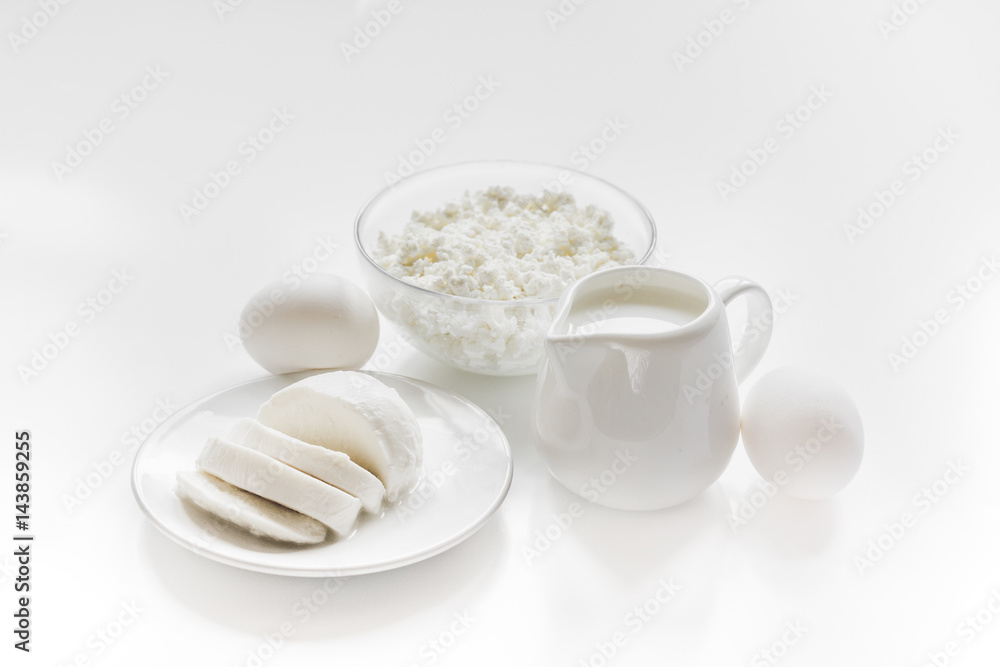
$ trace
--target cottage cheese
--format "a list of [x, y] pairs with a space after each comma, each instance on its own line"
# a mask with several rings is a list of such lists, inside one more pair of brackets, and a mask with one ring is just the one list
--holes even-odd
[[492, 300], [538, 299], [556, 297], [572, 282], [600, 268], [634, 263], [635, 255], [612, 235], [613, 221], [610, 214], [592, 205], [583, 208], [577, 207], [572, 195], [546, 192], [539, 196], [516, 194], [512, 188], [493, 187], [464, 197], [433, 212], [416, 212], [401, 234], [396, 236], [380, 235], [375, 254], [376, 261], [391, 274], [415, 285], [446, 294]]
[[539, 196], [519, 194], [509, 187], [495, 187], [466, 195], [432, 212], [415, 212], [399, 235], [380, 235], [372, 254], [375, 261], [390, 274], [406, 282], [436, 292], [494, 302], [475, 309], [401, 293], [376, 297], [385, 315], [411, 330], [416, 344], [434, 356], [474, 371], [498, 374], [530, 373], [541, 360], [544, 335], [554, 313], [553, 305], [521, 304], [517, 302], [558, 297], [572, 282], [599, 269], [637, 262], [633, 251], [613, 236], [611, 214], [595, 206], [578, 207], [570, 194], [545, 192]]

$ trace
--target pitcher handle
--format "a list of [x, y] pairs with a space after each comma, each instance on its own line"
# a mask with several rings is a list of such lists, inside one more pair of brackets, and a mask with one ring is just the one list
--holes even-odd
[[773, 327], [774, 315], [772, 304], [767, 292], [758, 284], [742, 276], [729, 276], [718, 281], [714, 287], [726, 307], [737, 297], [745, 295], [748, 299], [747, 320], [739, 339], [733, 344], [734, 366], [737, 382], [742, 383], [756, 367], [760, 361], [768, 345]]

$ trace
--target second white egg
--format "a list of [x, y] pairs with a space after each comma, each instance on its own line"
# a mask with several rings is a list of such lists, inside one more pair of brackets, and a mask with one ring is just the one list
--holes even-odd
[[772, 371], [760, 378], [748, 393], [742, 409], [742, 437], [745, 449], [751, 462], [760, 475], [791, 496], [804, 499], [823, 499], [831, 496], [847, 486], [860, 468], [864, 447], [864, 431], [861, 417], [852, 399], [845, 389], [832, 379], [810, 370], [793, 367], [784, 367]]

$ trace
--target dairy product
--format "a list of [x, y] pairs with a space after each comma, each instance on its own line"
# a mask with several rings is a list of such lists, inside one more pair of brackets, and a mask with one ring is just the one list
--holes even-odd
[[239, 421], [227, 435], [226, 440], [239, 444], [267, 455], [357, 497], [365, 510], [376, 514], [380, 509], [385, 492], [385, 486], [371, 473], [352, 461], [347, 454], [304, 442], [250, 419], [246, 418]]
[[311, 376], [275, 393], [258, 411], [259, 422], [245, 417], [236, 423], [225, 439], [209, 437], [196, 462], [199, 471], [182, 471], [177, 474], [177, 495], [257, 535], [304, 545], [324, 540], [327, 526], [342, 537], [352, 532], [362, 508], [372, 513], [379, 513], [384, 497], [393, 502], [417, 483], [423, 459], [421, 428], [414, 414], [396, 391], [366, 373], [338, 371]]
[[361, 502], [356, 498], [338, 489], [258, 451], [213, 437], [207, 441], [196, 463], [199, 468], [233, 485], [313, 518], [327, 526], [340, 535], [347, 535], [352, 531], [361, 508]]
[[314, 544], [325, 540], [327, 528], [318, 521], [274, 502], [240, 489], [204, 471], [186, 470], [177, 474], [177, 493], [199, 507], [256, 535], [280, 541], [302, 544]]
[[[659, 334], [675, 330], [693, 322], [705, 309], [705, 303], [695, 297], [686, 296], [647, 285], [636, 287], [626, 285], [631, 291], [627, 300], [615, 298], [614, 288], [592, 292], [575, 300], [566, 318], [566, 333], [588, 335], [594, 333], [625, 334]], [[607, 307], [607, 303], [613, 303], [613, 309]]]
[[558, 297], [570, 283], [599, 269], [637, 262], [634, 252], [614, 236], [612, 215], [592, 205], [579, 207], [571, 194], [546, 192], [539, 195], [520, 194], [508, 187], [495, 187], [469, 194], [434, 211], [416, 212], [398, 235], [381, 234], [371, 253], [375, 262], [391, 275], [418, 287], [449, 295], [490, 301], [479, 305], [441, 299], [402, 290], [377, 290], [373, 295], [385, 315], [413, 332], [415, 344], [434, 356], [472, 371], [500, 374], [531, 372], [541, 360], [543, 338], [554, 312], [554, 304], [535, 301]]
[[400, 235], [392, 236], [380, 234], [373, 258], [390, 274], [423, 288], [451, 295], [502, 301], [558, 297], [571, 282], [600, 268], [635, 263], [635, 255], [612, 235], [613, 221], [609, 213], [594, 206], [578, 207], [571, 194], [546, 192], [539, 196], [519, 194], [509, 187], [495, 187], [470, 194], [435, 211], [415, 213]]
[[264, 425], [310, 444], [345, 453], [350, 459], [376, 476], [385, 486], [387, 501], [394, 502], [418, 480], [423, 455], [421, 430], [414, 413], [394, 390], [367, 374], [348, 371], [336, 371], [312, 376], [276, 392], [258, 411], [257, 420]]

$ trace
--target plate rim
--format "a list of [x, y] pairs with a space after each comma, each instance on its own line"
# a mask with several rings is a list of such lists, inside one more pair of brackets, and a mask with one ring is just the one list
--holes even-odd
[[337, 369], [320, 369], [259, 377], [229, 386], [185, 404], [148, 434], [134, 454], [130, 472], [131, 486], [133, 497], [143, 514], [161, 533], [180, 546], [210, 560], [249, 571], [285, 576], [308, 577], [341, 577], [377, 573], [408, 566], [436, 556], [462, 543], [483, 527], [504, 502], [512, 484], [513, 472], [513, 459], [510, 444], [502, 429], [486, 411], [465, 396], [426, 381], [398, 374], [372, 370], [356, 370], [376, 378], [387, 377], [454, 398], [495, 425], [498, 439], [505, 457], [505, 468], [503, 482], [489, 505], [467, 525], [446, 539], [401, 558], [384, 559], [361, 566], [342, 568], [286, 568], [266, 565], [216, 553], [178, 535], [160, 520], [151, 508], [139, 484], [138, 475], [143, 453], [156, 436], [190, 414], [191, 409], [224, 394], [238, 390], [243, 387], [276, 378], [288, 378], [292, 383], [310, 376], [334, 371]]

